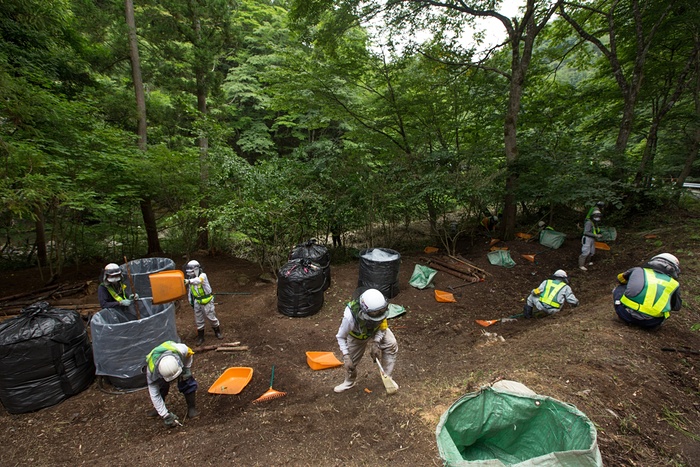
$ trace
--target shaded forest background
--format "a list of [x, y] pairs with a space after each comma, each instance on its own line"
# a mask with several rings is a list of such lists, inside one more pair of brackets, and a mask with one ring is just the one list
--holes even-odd
[[[96, 260], [115, 261], [163, 252], [186, 255], [197, 250], [221, 251], [254, 261], [264, 269], [277, 269], [293, 243], [339, 231], [347, 242], [357, 232], [371, 247], [378, 237], [386, 247], [398, 248], [411, 222], [425, 221], [447, 251], [476, 227], [484, 212], [502, 212], [500, 238], [512, 238], [516, 227], [544, 220], [556, 227], [558, 213], [566, 206], [582, 211], [596, 201], [604, 201], [612, 225], [644, 211], [690, 203], [682, 184], [698, 176], [697, 155], [700, 142], [700, 14], [693, 0], [586, 0], [579, 2], [524, 0], [516, 17], [501, 15], [494, 1], [168, 0], [3, 0], [0, 12], [0, 219], [2, 268], [38, 265], [48, 281], [68, 266]], [[465, 34], [478, 18], [488, 18], [503, 27], [505, 42], [490, 48]]]

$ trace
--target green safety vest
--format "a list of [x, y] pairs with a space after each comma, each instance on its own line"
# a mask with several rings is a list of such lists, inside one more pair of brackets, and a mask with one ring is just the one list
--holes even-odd
[[207, 294], [204, 290], [203, 284], [198, 284], [196, 285], [190, 285], [193, 298], [200, 304], [204, 305], [210, 302], [213, 298], [213, 294]]
[[370, 322], [363, 320], [359, 317], [360, 309], [359, 300], [348, 302], [353, 318], [359, 329], [359, 333], [352, 330], [349, 333], [351, 336], [361, 340], [365, 340], [373, 336], [380, 327], [385, 323], [386, 319], [373, 327], [369, 327]]
[[561, 304], [556, 301], [556, 298], [559, 292], [566, 284], [565, 282], [557, 280], [553, 280], [549, 279], [545, 285], [545, 289], [540, 298], [540, 302], [550, 306], [554, 308], [560, 308]]
[[106, 288], [115, 301], [119, 302], [126, 299], [126, 286], [125, 284], [121, 284], [121, 295], [117, 294], [117, 292], [111, 287], [106, 283], [101, 284]]
[[163, 354], [168, 351], [176, 353], [179, 357], [179, 351], [175, 344], [177, 343], [173, 341], [166, 341], [152, 350], [147, 356], [146, 359], [149, 370], [153, 373], [155, 372], [155, 366], [158, 361]]
[[662, 317], [667, 318], [670, 316], [670, 298], [680, 284], [674, 279], [667, 275], [648, 268], [644, 268], [645, 284], [641, 292], [636, 297], [628, 297], [626, 294], [621, 297], [620, 302], [631, 309], [656, 318]]

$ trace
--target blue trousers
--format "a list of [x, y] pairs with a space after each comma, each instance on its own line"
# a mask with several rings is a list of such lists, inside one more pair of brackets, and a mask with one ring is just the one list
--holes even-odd
[[658, 318], [641, 319], [630, 311], [632, 311], [619, 301], [623, 295], [626, 289], [626, 284], [623, 284], [616, 287], [613, 291], [614, 308], [619, 318], [623, 321], [629, 324], [648, 329], [658, 328], [666, 319], [662, 317]]

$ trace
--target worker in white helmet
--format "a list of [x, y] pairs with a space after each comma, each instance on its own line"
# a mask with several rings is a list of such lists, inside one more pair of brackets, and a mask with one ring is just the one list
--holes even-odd
[[335, 392], [340, 393], [352, 388], [356, 385], [357, 372], [356, 367], [368, 346], [372, 360], [379, 359], [386, 374], [391, 377], [395, 364], [398, 346], [394, 333], [388, 328], [387, 318], [388, 314], [388, 303], [382, 292], [376, 289], [367, 289], [355, 300], [350, 301], [345, 308], [343, 318], [336, 336], [343, 357], [343, 361], [346, 373], [344, 382], [334, 388]]
[[192, 260], [187, 263], [185, 273], [186, 277], [185, 282], [187, 289], [189, 303], [193, 306], [197, 333], [196, 345], [199, 346], [203, 344], [204, 340], [206, 319], [209, 321], [215, 334], [218, 339], [222, 339], [223, 337], [220, 327], [220, 323], [215, 312], [214, 296], [207, 275], [203, 270], [199, 262], [195, 260]]
[[645, 328], [656, 328], [665, 322], [671, 311], [679, 311], [682, 306], [679, 283], [677, 279], [680, 274], [680, 266], [678, 258], [669, 253], [662, 253], [652, 257], [644, 266], [632, 268], [616, 276], [620, 285], [613, 290], [614, 308], [619, 318], [626, 323]]
[[166, 408], [165, 399], [169, 391], [171, 382], [177, 379], [178, 390], [184, 395], [188, 407], [187, 418], [194, 418], [200, 414], [196, 408], [196, 391], [199, 385], [192, 375], [191, 369], [194, 353], [187, 345], [170, 341], [166, 341], [156, 347], [147, 355], [145, 370], [149, 393], [154, 409], [148, 413], [149, 417], [161, 417], [166, 427], [172, 428], [181, 424], [177, 416]]
[[127, 287], [123, 282], [122, 269], [115, 263], [108, 263], [102, 271], [102, 279], [98, 289], [98, 298], [101, 308], [108, 308], [127, 309], [134, 301], [138, 299], [138, 295], [134, 294], [127, 294]]
[[560, 310], [564, 303], [568, 303], [574, 307], [578, 306], [579, 302], [569, 285], [567, 273], [563, 270], [559, 269], [553, 273], [551, 277], [543, 282], [536, 288], [531, 291], [524, 306], [523, 313], [525, 318], [532, 318], [534, 308], [539, 311], [541, 315], [552, 315]]

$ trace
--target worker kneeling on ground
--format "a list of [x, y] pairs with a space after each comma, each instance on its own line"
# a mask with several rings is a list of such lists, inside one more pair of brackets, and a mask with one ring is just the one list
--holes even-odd
[[569, 286], [567, 273], [561, 269], [556, 271], [550, 278], [542, 282], [537, 288], [533, 289], [528, 298], [523, 310], [524, 318], [531, 318], [533, 315], [533, 307], [539, 311], [547, 315], [551, 315], [559, 311], [565, 302], [570, 304], [575, 307], [579, 305], [579, 300], [575, 297], [570, 286]]
[[357, 374], [356, 367], [368, 346], [372, 360], [379, 359], [386, 374], [390, 377], [394, 369], [398, 347], [394, 333], [388, 328], [387, 318], [388, 314], [388, 303], [382, 292], [376, 289], [368, 289], [361, 294], [358, 299], [350, 301], [347, 305], [336, 338], [343, 356], [343, 360], [346, 373], [344, 382], [333, 389], [337, 393], [343, 392], [354, 387], [356, 383]]
[[171, 382], [177, 379], [178, 390], [184, 395], [188, 407], [187, 418], [196, 418], [199, 414], [196, 408], [195, 398], [198, 385], [191, 372], [194, 352], [186, 345], [170, 341], [166, 341], [152, 350], [146, 358], [146, 372], [149, 394], [155, 409], [147, 414], [151, 417], [161, 416], [166, 427], [170, 428], [180, 425], [178, 417], [166, 408], [165, 399], [169, 391]]
[[680, 311], [682, 304], [678, 280], [680, 269], [679, 261], [673, 254], [663, 253], [653, 257], [643, 266], [630, 269], [616, 277], [621, 284], [613, 290], [614, 308], [619, 318], [624, 322], [646, 328], [655, 328], [661, 325], [670, 315], [670, 311]]

